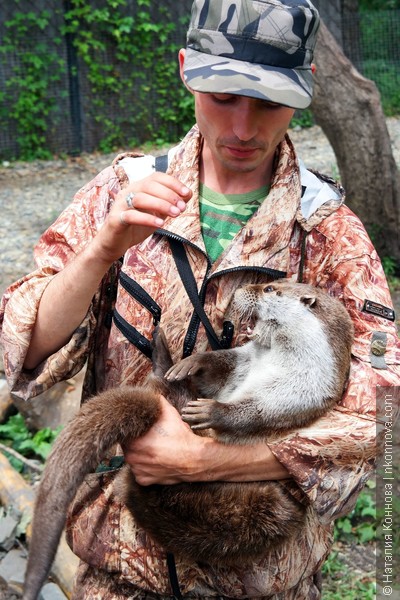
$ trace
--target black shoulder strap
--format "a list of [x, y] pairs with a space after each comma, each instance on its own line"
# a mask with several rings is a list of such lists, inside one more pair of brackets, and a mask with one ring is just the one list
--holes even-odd
[[[187, 257], [185, 249], [182, 243], [173, 239], [169, 239], [170, 244], [177, 268], [188, 295], [198, 316], [203, 324], [205, 328], [209, 342], [213, 350], [222, 348], [220, 341], [215, 332], [205, 312], [198, 294], [196, 282]], [[168, 167], [168, 154], [161, 156], [157, 156], [155, 160], [155, 167], [156, 171], [166, 171]]]
[[184, 599], [180, 590], [179, 581], [176, 569], [175, 556], [171, 553], [167, 552], [166, 556], [169, 575], [171, 587], [174, 595], [173, 597], [175, 600], [179, 600]]
[[169, 242], [178, 271], [187, 293], [192, 303], [197, 314], [205, 328], [208, 340], [213, 350], [220, 349], [223, 347], [209, 320], [208, 316], [205, 312], [201, 301], [198, 294], [197, 285], [191, 268], [188, 259], [184, 246], [180, 241], [170, 238]]

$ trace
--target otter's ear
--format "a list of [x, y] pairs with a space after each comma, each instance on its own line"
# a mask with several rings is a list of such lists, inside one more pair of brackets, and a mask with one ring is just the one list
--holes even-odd
[[303, 304], [312, 308], [314, 307], [317, 301], [317, 299], [315, 296], [311, 295], [305, 295], [301, 296], [300, 300]]

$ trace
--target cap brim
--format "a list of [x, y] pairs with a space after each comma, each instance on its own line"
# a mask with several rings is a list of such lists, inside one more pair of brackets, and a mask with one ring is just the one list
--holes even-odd
[[312, 98], [313, 82], [311, 69], [291, 69], [279, 68], [274, 66], [256, 65], [252, 63], [214, 55], [187, 48], [185, 53], [184, 70], [185, 81], [190, 88], [200, 92], [237, 94], [261, 99], [280, 104], [297, 109], [304, 109], [310, 105]]

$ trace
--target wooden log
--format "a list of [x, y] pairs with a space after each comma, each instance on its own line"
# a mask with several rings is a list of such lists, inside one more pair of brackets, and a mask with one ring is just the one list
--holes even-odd
[[5, 380], [0, 378], [0, 424], [7, 420], [8, 416], [12, 413], [13, 409], [15, 409], [12, 398], [11, 398], [7, 384]]

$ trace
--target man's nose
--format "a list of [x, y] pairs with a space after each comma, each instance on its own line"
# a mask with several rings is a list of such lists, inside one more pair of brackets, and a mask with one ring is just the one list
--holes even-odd
[[258, 129], [254, 107], [248, 98], [242, 98], [241, 102], [239, 103], [233, 116], [233, 131], [238, 139], [244, 142], [256, 137]]

